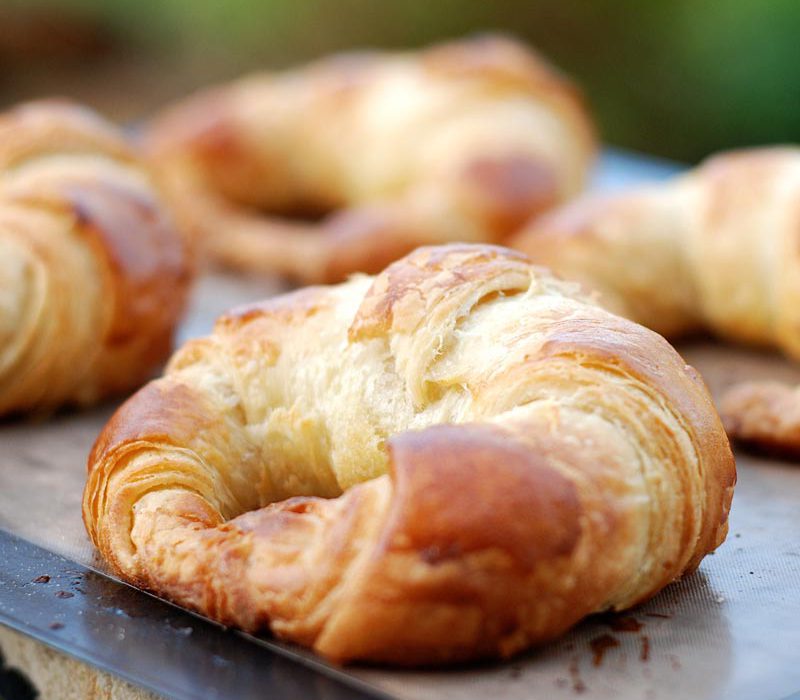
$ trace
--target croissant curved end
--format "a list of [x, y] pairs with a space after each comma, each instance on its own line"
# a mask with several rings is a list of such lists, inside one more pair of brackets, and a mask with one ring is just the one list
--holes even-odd
[[[409, 53], [375, 52], [334, 56], [283, 73], [262, 73], [201, 92], [165, 110], [147, 131], [146, 148], [160, 173], [184, 228], [209, 256], [231, 267], [281, 273], [308, 283], [341, 281], [354, 272], [373, 273], [420, 245], [459, 241], [502, 242], [531, 218], [576, 194], [584, 185], [598, 146], [589, 114], [577, 89], [524, 43], [496, 36], [455, 41]], [[288, 215], [325, 216], [320, 222], [299, 224]], [[365, 155], [353, 159], [355, 149]]]
[[[549, 630], [543, 634], [532, 620], [547, 604], [548, 588], [535, 580], [538, 574], [567, 560], [577, 546], [581, 532], [582, 507], [576, 487], [538, 455], [518, 444], [499, 428], [478, 425], [442, 426], [396, 436], [389, 444], [393, 485], [392, 502], [380, 535], [361, 575], [315, 642], [315, 648], [324, 655], [341, 660], [363, 658], [412, 665], [452, 662], [477, 656], [506, 656], [561, 631]], [[585, 602], [580, 602], [559, 626], [567, 628], [584, 615]]]

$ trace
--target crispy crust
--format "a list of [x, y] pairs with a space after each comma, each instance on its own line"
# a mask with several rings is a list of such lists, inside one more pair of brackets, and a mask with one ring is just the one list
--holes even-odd
[[[460, 240], [500, 242], [530, 219], [580, 191], [596, 150], [593, 128], [578, 90], [531, 49], [504, 37], [485, 36], [436, 46], [412, 54], [364, 53], [333, 56], [287, 73], [255, 76], [198, 94], [167, 110], [151, 128], [146, 142], [185, 228], [211, 257], [236, 268], [282, 273], [307, 282], [338, 281], [355, 271], [375, 273], [419, 245]], [[280, 217], [295, 213], [327, 215], [318, 225], [297, 223]], [[253, 214], [254, 206], [270, 216]]]
[[136, 387], [146, 380], [170, 350], [173, 329], [183, 307], [190, 271], [183, 243], [142, 165], [112, 127], [87, 110], [63, 101], [27, 104], [0, 117], [0, 246], [5, 246], [0, 271], [0, 283], [14, 301], [0, 320], [0, 359], [0, 414], [55, 408], [62, 404], [84, 404]]
[[724, 539], [736, 470], [729, 446], [703, 383], [661, 337], [590, 304], [572, 288], [502, 247], [462, 245], [420, 249], [374, 278], [359, 277], [337, 287], [318, 287], [233, 311], [219, 321], [212, 336], [190, 343], [175, 356], [166, 375], [131, 397], [106, 427], [91, 454], [83, 517], [94, 544], [123, 578], [228, 624], [251, 630], [269, 629], [337, 661], [366, 660], [406, 665], [426, 665], [508, 655], [558, 636], [588, 613], [636, 604], [692, 568]]
[[[491, 293], [493, 287], [507, 291], [513, 288], [526, 290], [530, 283], [530, 265], [523, 255], [499, 247], [454, 244], [446, 247], [422, 247], [399, 262], [388, 267], [375, 281], [367, 293], [349, 330], [349, 339], [356, 340], [386, 335], [393, 330], [413, 330], [425, 319], [431, 304], [455, 292], [464, 295], [466, 299], [474, 298], [476, 289], [485, 294]], [[499, 254], [503, 257], [504, 265], [496, 265]]]

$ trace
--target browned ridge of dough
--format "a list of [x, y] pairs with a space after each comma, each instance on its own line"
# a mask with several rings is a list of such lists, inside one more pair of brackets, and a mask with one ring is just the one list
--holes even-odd
[[[800, 147], [784, 146], [723, 153], [712, 158], [689, 173], [665, 182], [609, 195], [588, 196], [535, 220], [509, 243], [540, 263], [599, 292], [602, 305], [671, 338], [706, 329], [733, 341], [777, 348], [791, 357], [800, 359]], [[723, 400], [732, 436], [788, 454], [797, 454], [798, 436], [794, 419], [800, 412], [800, 393], [786, 389], [749, 386]]]
[[[500, 242], [520, 228], [527, 220], [576, 194], [582, 188], [595, 154], [594, 131], [580, 96], [572, 84], [525, 45], [500, 36], [484, 36], [406, 53], [371, 52], [333, 56], [290, 71], [259, 74], [199, 93], [166, 110], [152, 125], [145, 141], [185, 229], [208, 256], [235, 268], [287, 275], [303, 282], [339, 281], [356, 271], [375, 273], [420, 245], [455, 241]], [[297, 213], [325, 217], [317, 224], [287, 216]]]
[[21, 106], [0, 116], [0, 415], [29, 411], [49, 411], [63, 404], [89, 404], [106, 396], [132, 389], [146, 381], [170, 352], [173, 331], [183, 307], [190, 272], [184, 246], [146, 170], [115, 129], [88, 110], [64, 101], [44, 101]]
[[90, 457], [83, 521], [101, 553], [122, 578], [225, 623], [251, 631], [264, 630], [304, 645], [333, 660], [426, 665], [509, 655], [558, 636], [589, 613], [629, 608], [693, 568], [724, 539], [735, 476], [734, 461], [723, 429], [702, 380], [659, 335], [604, 310], [517, 253], [492, 246], [463, 244], [419, 249], [375, 277], [358, 276], [339, 286], [311, 288], [235, 310], [219, 320], [211, 336], [189, 342], [173, 357], [164, 376], [146, 386], [121, 407], [100, 436]]

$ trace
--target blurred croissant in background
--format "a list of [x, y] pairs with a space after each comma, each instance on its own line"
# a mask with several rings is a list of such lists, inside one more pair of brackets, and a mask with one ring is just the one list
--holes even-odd
[[173, 329], [183, 308], [190, 273], [184, 246], [142, 164], [113, 127], [88, 110], [66, 102], [51, 101], [28, 104], [0, 116], [0, 415], [30, 411], [49, 411], [63, 404], [87, 405], [107, 396], [135, 388], [149, 377], [170, 350]]
[[[728, 340], [776, 348], [793, 358], [800, 359], [800, 148], [788, 146], [730, 152], [715, 156], [696, 169], [669, 182], [610, 195], [589, 196], [535, 221], [511, 243], [537, 261], [598, 291], [604, 305], [671, 338], [706, 329]], [[729, 434], [783, 452], [800, 453], [800, 394], [774, 384], [749, 383], [733, 390], [720, 402]]]
[[501, 242], [531, 218], [573, 196], [582, 188], [595, 153], [593, 128], [577, 90], [527, 47], [510, 39], [488, 36], [441, 45], [414, 53], [357, 53], [334, 56], [293, 71], [255, 75], [196, 95], [168, 110], [150, 127], [147, 146], [185, 229], [212, 258], [235, 268], [287, 275], [302, 282], [336, 281], [355, 271], [375, 272], [421, 244], [454, 241]]

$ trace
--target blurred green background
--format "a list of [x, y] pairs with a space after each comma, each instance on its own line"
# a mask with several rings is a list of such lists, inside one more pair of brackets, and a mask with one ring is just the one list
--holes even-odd
[[22, 99], [52, 94], [70, 95], [86, 101], [118, 120], [133, 121], [145, 117], [165, 101], [205, 84], [230, 78], [253, 68], [284, 66], [335, 50], [359, 47], [413, 47], [446, 38], [487, 30], [507, 31], [530, 41], [579, 82], [590, 101], [606, 142], [685, 161], [694, 161], [714, 150], [744, 145], [800, 141], [800, 0], [307, 0], [0, 0], [0, 97], [3, 107]]

